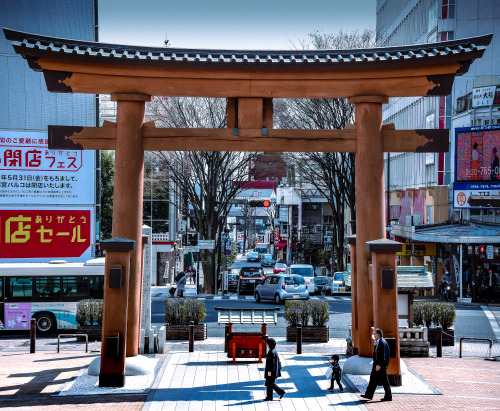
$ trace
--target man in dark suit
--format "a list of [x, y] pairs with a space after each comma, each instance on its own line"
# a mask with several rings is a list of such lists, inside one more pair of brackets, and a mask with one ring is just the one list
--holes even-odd
[[387, 370], [390, 359], [390, 351], [389, 346], [386, 340], [381, 337], [383, 337], [383, 333], [381, 329], [375, 328], [372, 333], [375, 341], [373, 356], [373, 364], [369, 384], [364, 395], [360, 396], [366, 399], [371, 400], [377, 387], [377, 385], [382, 384], [386, 395], [380, 401], [392, 401], [392, 395], [387, 374]]
[[280, 396], [280, 400], [284, 396], [285, 392], [284, 390], [277, 386], [275, 382], [277, 378], [281, 376], [281, 366], [279, 359], [278, 354], [275, 348], [276, 346], [276, 341], [272, 338], [267, 338], [267, 344], [269, 348], [268, 352], [266, 356], [265, 374], [266, 396], [265, 401], [273, 401], [273, 389]]

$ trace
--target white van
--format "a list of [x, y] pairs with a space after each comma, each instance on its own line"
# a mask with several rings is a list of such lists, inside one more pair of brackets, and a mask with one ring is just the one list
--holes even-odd
[[291, 264], [287, 269], [287, 273], [292, 274], [299, 275], [305, 278], [306, 284], [307, 289], [310, 295], [314, 295], [315, 291], [314, 276], [314, 269], [312, 265], [302, 264]]

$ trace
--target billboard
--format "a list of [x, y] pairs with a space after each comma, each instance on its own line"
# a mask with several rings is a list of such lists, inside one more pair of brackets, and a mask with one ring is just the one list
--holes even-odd
[[455, 182], [497, 182], [500, 178], [500, 163], [499, 159], [500, 151], [500, 125], [493, 126], [461, 128], [455, 130], [455, 141], [456, 145], [455, 156]]
[[38, 132], [18, 132], [0, 131], [0, 204], [24, 204], [28, 203], [65, 205], [88, 204], [93, 205], [95, 197], [95, 151], [67, 150], [48, 150], [47, 134]]
[[4, 262], [19, 262], [19, 258], [24, 262], [45, 262], [55, 259], [65, 259], [69, 261], [84, 261], [91, 258], [91, 244], [94, 237], [94, 223], [95, 217], [93, 208], [87, 207], [72, 207], [39, 209], [32, 207], [14, 209], [0, 209], [0, 259]]

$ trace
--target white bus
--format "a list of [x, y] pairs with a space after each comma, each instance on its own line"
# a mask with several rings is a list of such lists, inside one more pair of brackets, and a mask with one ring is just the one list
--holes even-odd
[[0, 330], [30, 330], [30, 318], [36, 318], [37, 332], [46, 333], [54, 332], [58, 329], [73, 329], [77, 328], [76, 317], [76, 307], [78, 301], [90, 298], [103, 299], [104, 277], [104, 257], [80, 263], [68, 263], [62, 260], [56, 260], [49, 263], [0, 263]]

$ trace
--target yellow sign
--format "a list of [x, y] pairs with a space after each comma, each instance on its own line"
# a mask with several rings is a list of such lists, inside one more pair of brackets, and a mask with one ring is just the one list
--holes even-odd
[[436, 256], [436, 243], [404, 243], [402, 252], [396, 253], [397, 255], [416, 256]]

